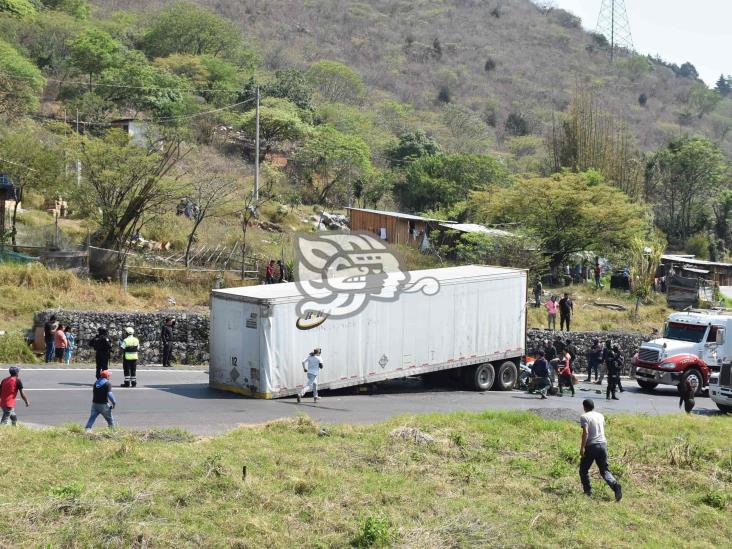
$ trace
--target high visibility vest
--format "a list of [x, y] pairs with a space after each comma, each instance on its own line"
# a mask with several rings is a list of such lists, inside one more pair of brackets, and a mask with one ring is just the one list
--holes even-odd
[[138, 360], [139, 341], [134, 335], [130, 335], [123, 341], [122, 346], [124, 350], [124, 360]]

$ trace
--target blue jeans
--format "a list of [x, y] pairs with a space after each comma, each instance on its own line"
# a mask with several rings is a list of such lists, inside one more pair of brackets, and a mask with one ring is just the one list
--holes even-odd
[[317, 381], [317, 375], [308, 373], [307, 376], [307, 382], [300, 392], [300, 396], [302, 397], [312, 388], [314, 398], [318, 398]]
[[91, 414], [85, 428], [87, 429], [91, 429], [97, 417], [101, 414], [105, 419], [109, 427], [112, 428], [115, 426], [114, 419], [112, 415], [112, 409], [110, 405], [104, 404], [92, 403]]
[[0, 424], [7, 424], [9, 419], [12, 425], [16, 425], [17, 421], [17, 416], [15, 412], [14, 408], [8, 407], [2, 407], [2, 417], [0, 420]]
[[46, 350], [45, 351], [45, 362], [48, 363], [53, 362], [54, 359], [55, 347], [53, 338], [50, 339], [46, 338], [45, 343]]

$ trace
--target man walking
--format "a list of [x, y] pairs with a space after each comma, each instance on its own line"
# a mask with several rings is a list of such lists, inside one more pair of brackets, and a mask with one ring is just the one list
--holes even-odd
[[541, 399], [545, 399], [547, 398], [546, 394], [550, 386], [549, 373], [549, 366], [546, 360], [544, 351], [539, 351], [538, 353], [539, 357], [536, 359], [531, 367], [535, 379], [534, 382], [534, 386], [539, 392]]
[[121, 387], [136, 387], [137, 383], [136, 376], [136, 367], [138, 359], [139, 345], [139, 341], [134, 335], [134, 328], [128, 326], [124, 331], [129, 335], [121, 342], [120, 346], [123, 351], [123, 360], [124, 382]]
[[541, 299], [543, 291], [543, 287], [540, 279], [537, 278], [533, 291], [534, 296], [535, 300], [535, 307], [538, 308], [541, 306]]
[[271, 259], [267, 265], [265, 275], [265, 284], [273, 284], [275, 280], [274, 277], [274, 273], [275, 261]]
[[49, 363], [53, 361], [55, 352], [54, 339], [54, 333], [57, 327], [57, 319], [56, 315], [52, 315], [44, 324], [44, 332], [45, 354], [45, 362]]
[[597, 290], [598, 289], [602, 289], [601, 276], [601, 268], [599, 262], [595, 264], [594, 271], [594, 278]]
[[582, 433], [580, 453], [581, 459], [579, 469], [579, 474], [585, 495], [591, 496], [592, 492], [589, 475], [589, 470], [593, 463], [596, 463], [605, 481], [614, 492], [616, 502], [620, 501], [622, 497], [621, 487], [609, 470], [608, 461], [607, 442], [604, 431], [604, 415], [594, 411], [594, 401], [586, 398], [583, 402], [584, 413], [580, 419]]
[[312, 390], [314, 399], [314, 402], [318, 402], [317, 378], [320, 371], [323, 367], [322, 361], [320, 358], [321, 352], [321, 348], [315, 348], [302, 363], [303, 369], [307, 374], [307, 382], [300, 392], [297, 395], [297, 402], [300, 403], [302, 398], [308, 391]]
[[548, 329], [552, 330], [556, 330], [556, 318], [558, 306], [556, 296], [551, 296], [550, 300], [544, 303], [548, 316]]
[[568, 293], [565, 293], [563, 298], [559, 302], [560, 324], [560, 331], [563, 331], [566, 323], [566, 331], [570, 331], [570, 326], [571, 316], [573, 312], [573, 303]]
[[163, 367], [171, 367], [173, 344], [173, 329], [175, 325], [175, 321], [172, 317], [165, 318], [164, 326], [162, 327], [161, 338], [163, 347], [162, 350], [162, 363]]
[[616, 390], [620, 374], [620, 366], [622, 358], [620, 355], [618, 347], [614, 346], [608, 357], [607, 368], [608, 383], [606, 391], [606, 399], [611, 399], [611, 394], [613, 400], [619, 400], [616, 396]]
[[2, 410], [2, 417], [0, 420], [0, 425], [5, 425], [10, 421], [14, 427], [17, 423], [17, 416], [15, 412], [16, 396], [17, 398], [18, 392], [28, 408], [30, 403], [23, 389], [23, 385], [19, 377], [20, 368], [13, 366], [8, 369], [10, 375], [0, 382], [0, 407]]
[[608, 363], [612, 350], [611, 346], [612, 344], [611, 340], [606, 340], [602, 351], [600, 369], [600, 375], [599, 379], [595, 383], [601, 386], [607, 371]]
[[596, 382], [598, 379], [599, 371], [602, 358], [602, 348], [598, 339], [594, 339], [591, 347], [587, 353], [587, 378], [585, 382], [592, 382], [592, 374], [594, 370], [594, 378]]
[[100, 375], [102, 371], [107, 370], [111, 354], [112, 346], [112, 342], [108, 336], [108, 332], [106, 328], [100, 327], [96, 336], [91, 340], [89, 344], [95, 351], [96, 379], [100, 379]]
[[102, 415], [107, 422], [110, 429], [114, 428], [115, 424], [112, 411], [116, 405], [116, 400], [113, 394], [111, 382], [109, 380], [111, 373], [107, 370], [100, 372], [100, 377], [95, 383], [93, 387], [93, 399], [91, 413], [85, 427], [86, 432], [91, 432], [94, 422], [99, 415]]

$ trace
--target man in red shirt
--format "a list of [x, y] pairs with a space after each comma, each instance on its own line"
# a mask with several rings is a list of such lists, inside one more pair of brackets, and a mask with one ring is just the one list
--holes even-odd
[[31, 405], [24, 392], [22, 383], [19, 377], [19, 368], [14, 366], [9, 368], [10, 375], [0, 382], [0, 407], [2, 410], [2, 417], [0, 424], [7, 424], [9, 419], [15, 427], [17, 423], [17, 417], [14, 410], [16, 401], [16, 397], [19, 392], [27, 407]]

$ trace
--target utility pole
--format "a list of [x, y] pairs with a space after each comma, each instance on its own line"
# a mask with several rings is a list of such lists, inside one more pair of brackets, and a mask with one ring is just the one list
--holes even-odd
[[634, 50], [630, 25], [625, 4], [625, 0], [602, 0], [601, 6], [596, 29], [596, 33], [603, 35], [610, 42], [610, 58], [611, 62], [614, 60], [617, 48], [630, 51]]
[[[81, 162], [77, 157], [76, 162], [76, 178], [77, 186], [80, 186], [81, 180]], [[76, 130], [78, 136], [79, 134], [80, 123], [79, 120], [79, 111], [80, 110], [76, 109]]]
[[259, 198], [259, 166], [260, 144], [260, 90], [258, 85], [256, 88], [256, 113], [255, 148], [255, 164], [254, 187], [254, 192], [255, 208]]

